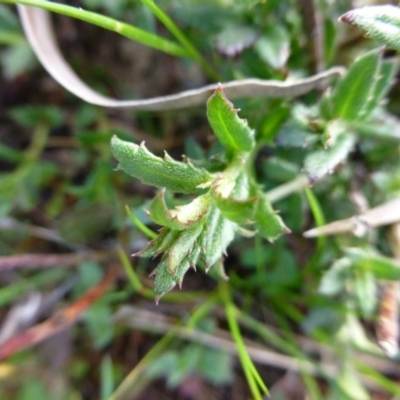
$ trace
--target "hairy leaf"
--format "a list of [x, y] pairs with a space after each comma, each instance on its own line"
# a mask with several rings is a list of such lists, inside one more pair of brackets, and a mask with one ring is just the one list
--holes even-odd
[[262, 237], [272, 242], [284, 233], [289, 233], [290, 231], [285, 225], [283, 221], [279, 215], [273, 209], [270, 203], [267, 198], [260, 193], [260, 198], [257, 205], [254, 217], [255, 223], [259, 233]]
[[236, 224], [226, 219], [221, 212], [216, 206], [212, 206], [209, 213], [202, 233], [200, 237], [200, 243], [202, 250], [201, 256], [203, 259], [207, 269], [213, 266], [218, 259], [220, 259], [225, 252], [227, 247], [233, 239], [237, 226]]
[[215, 134], [222, 144], [225, 147], [236, 152], [248, 152], [254, 147], [254, 131], [249, 128], [246, 120], [240, 119], [237, 115], [238, 110], [234, 109], [233, 105], [226, 97], [221, 86], [219, 86], [213, 95], [207, 100], [207, 115], [209, 123]]
[[188, 162], [178, 162], [174, 160], [166, 153], [164, 159], [155, 156], [147, 150], [143, 143], [139, 145], [121, 140], [115, 136], [111, 139], [111, 145], [112, 151], [115, 157], [119, 162], [119, 168], [146, 184], [161, 188], [165, 188], [174, 192], [187, 193], [191, 193], [197, 191], [201, 185], [205, 184], [211, 180], [211, 176], [206, 170], [197, 168]]
[[337, 165], [344, 161], [354, 146], [355, 140], [354, 136], [351, 134], [343, 134], [338, 137], [334, 146], [325, 150], [318, 150], [307, 155], [304, 162], [304, 171], [308, 178], [311, 184], [313, 184], [322, 177], [333, 172]]
[[380, 6], [370, 6], [352, 10], [346, 13], [339, 18], [339, 21], [347, 23], [358, 28], [367, 36], [375, 39], [396, 50], [400, 50], [400, 8], [389, 5], [384, 5]]
[[332, 96], [333, 108], [334, 116], [342, 118], [349, 121], [364, 119], [372, 110], [380, 99], [383, 92], [382, 87], [382, 80], [386, 90], [388, 82], [381, 77], [381, 52], [377, 49], [362, 56], [352, 64], [346, 75], [341, 80], [338, 84]]

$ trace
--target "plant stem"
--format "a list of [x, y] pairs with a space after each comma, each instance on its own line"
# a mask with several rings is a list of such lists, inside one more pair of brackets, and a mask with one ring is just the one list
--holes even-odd
[[279, 186], [265, 193], [265, 195], [270, 202], [273, 203], [278, 201], [296, 192], [308, 187], [309, 183], [308, 178], [304, 175], [300, 175], [293, 180]]
[[211, 68], [207, 62], [187, 38], [184, 34], [165, 12], [157, 6], [152, 0], [141, 0], [143, 4], [150, 9], [150, 10], [165, 26], [175, 37], [186, 50], [199, 64], [203, 70], [211, 79], [215, 80], [219, 80], [218, 74]]

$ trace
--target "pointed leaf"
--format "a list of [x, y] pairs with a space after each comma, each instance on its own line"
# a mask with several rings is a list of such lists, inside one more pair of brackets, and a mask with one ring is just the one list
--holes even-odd
[[148, 245], [142, 250], [134, 254], [135, 256], [146, 257], [155, 257], [170, 248], [170, 247], [177, 238], [180, 232], [176, 230], [171, 230], [168, 228], [163, 228], [158, 236], [154, 240], [150, 241]]
[[376, 279], [372, 273], [368, 271], [360, 271], [356, 276], [353, 282], [355, 296], [356, 296], [358, 307], [361, 311], [364, 318], [371, 318], [374, 314], [376, 310], [378, 294], [377, 287], [377, 283]]
[[352, 10], [346, 13], [339, 18], [340, 23], [341, 22], [347, 23], [360, 29], [365, 35], [381, 42], [391, 48], [396, 50], [400, 50], [400, 8], [389, 5], [383, 5], [381, 6], [370, 6]]
[[304, 171], [308, 178], [311, 184], [313, 184], [322, 177], [333, 172], [334, 168], [339, 164], [344, 161], [354, 146], [355, 140], [354, 136], [350, 134], [343, 134], [338, 137], [334, 147], [324, 150], [318, 150], [307, 155], [304, 162]]
[[254, 147], [254, 131], [249, 128], [246, 120], [240, 119], [237, 115], [238, 110], [235, 110], [232, 103], [227, 99], [223, 91], [222, 86], [219, 86], [212, 96], [207, 100], [207, 117], [210, 125], [222, 145], [228, 149], [238, 152], [248, 152]]
[[381, 78], [381, 53], [378, 49], [361, 56], [350, 68], [347, 73], [338, 84], [333, 94], [332, 98], [334, 110], [334, 115], [349, 121], [365, 118], [370, 111], [376, 106], [378, 99], [375, 97], [381, 95], [382, 91], [377, 89], [378, 82]]
[[285, 225], [281, 217], [277, 215], [276, 211], [274, 211], [270, 203], [264, 195], [260, 194], [260, 199], [259, 199], [254, 217], [255, 223], [259, 233], [262, 237], [272, 242], [284, 233], [289, 233], [290, 231]]
[[185, 230], [181, 231], [179, 235], [169, 250], [168, 248], [165, 260], [170, 273], [174, 274], [183, 260], [188, 257], [191, 252], [195, 246], [197, 246], [196, 242], [199, 236], [203, 229], [203, 222], [196, 224], [189, 228]]
[[176, 286], [177, 282], [176, 276], [172, 274], [169, 270], [166, 262], [162, 261], [156, 269], [155, 274], [154, 287], [154, 291], [156, 295], [156, 303], [158, 303], [159, 299], [165, 294], [171, 290]]
[[361, 249], [357, 248], [352, 248], [345, 251], [354, 264], [359, 268], [361, 268], [366, 271], [370, 271], [377, 279], [388, 280], [400, 280], [400, 262], [394, 259], [382, 256], [374, 252]]
[[147, 150], [143, 143], [139, 146], [135, 144], [121, 140], [114, 136], [111, 141], [111, 145], [112, 151], [115, 157], [119, 162], [119, 168], [123, 170], [134, 177], [139, 179], [145, 184], [167, 189], [174, 192], [189, 193], [197, 191], [199, 186], [205, 184], [211, 180], [211, 176], [206, 170], [197, 168], [188, 162], [187, 163], [174, 161], [167, 153], [163, 159], [155, 156]]
[[189, 255], [189, 256], [184, 259], [178, 267], [175, 273], [176, 277], [176, 280], [180, 288], [182, 284], [184, 276], [190, 267], [194, 267], [195, 268], [199, 258], [201, 251], [200, 246], [195, 246]]
[[213, 266], [218, 259], [220, 259], [225, 252], [227, 247], [233, 239], [237, 226], [236, 224], [226, 219], [217, 207], [213, 205], [210, 210], [202, 233], [200, 237], [200, 241], [202, 252], [201, 256], [203, 259], [207, 269]]
[[367, 116], [376, 108], [379, 103], [387, 93], [389, 89], [394, 82], [394, 79], [397, 68], [396, 68], [394, 63], [390, 61], [383, 61], [381, 65], [378, 77], [373, 87], [373, 92], [367, 101], [364, 107], [364, 111], [366, 116]]

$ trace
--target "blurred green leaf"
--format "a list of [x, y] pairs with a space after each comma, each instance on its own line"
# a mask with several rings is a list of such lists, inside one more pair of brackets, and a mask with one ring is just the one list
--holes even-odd
[[218, 35], [216, 39], [216, 47], [218, 52], [226, 56], [231, 57], [236, 57], [246, 48], [251, 46], [255, 41], [257, 37], [257, 31], [253, 27], [236, 24], [226, 26]]
[[351, 271], [352, 265], [351, 261], [347, 258], [342, 258], [334, 262], [330, 269], [323, 274], [319, 287], [319, 291], [321, 294], [333, 296], [339, 294], [345, 287], [347, 281], [351, 275]]
[[378, 289], [376, 280], [374, 274], [368, 271], [360, 271], [360, 273], [356, 274], [353, 285], [354, 285], [354, 292], [356, 297], [357, 303], [363, 317], [366, 318], [372, 318], [376, 311], [378, 295]]
[[381, 42], [391, 48], [398, 50], [400, 49], [400, 11], [398, 7], [390, 5], [382, 5], [380, 6], [370, 6], [352, 10], [343, 15], [339, 19], [339, 21], [347, 23], [359, 29], [367, 36], [375, 39]]
[[205, 347], [201, 349], [201, 353], [198, 362], [198, 370], [200, 374], [204, 377], [206, 381], [216, 385], [228, 384], [232, 379], [232, 357], [227, 353], [221, 350], [217, 349], [212, 349]]
[[359, 248], [352, 248], [345, 251], [357, 268], [367, 271], [371, 272], [377, 279], [388, 280], [400, 280], [400, 262], [394, 259], [382, 256], [376, 253], [371, 251], [367, 251]]
[[282, 219], [272, 207], [270, 203], [264, 195], [260, 194], [260, 196], [255, 213], [254, 217], [255, 225], [258, 230], [259, 234], [264, 238], [272, 242], [284, 233], [288, 233], [289, 231], [285, 225]]
[[113, 337], [114, 331], [112, 320], [112, 312], [108, 304], [103, 300], [102, 301], [98, 301], [91, 305], [89, 309], [84, 313], [83, 319], [86, 324], [91, 336], [93, 343], [94, 348], [102, 348], [108, 344], [109, 344]]
[[[31, 48], [26, 41], [22, 40], [20, 43], [16, 43], [2, 52], [1, 62], [3, 69], [4, 74], [6, 78], [11, 79], [16, 77], [23, 73], [27, 72], [37, 66], [37, 61]], [[17, 38], [12, 39], [15, 41]], [[4, 42], [4, 35], [3, 40]]]
[[374, 50], [362, 56], [352, 64], [347, 73], [335, 88], [332, 96], [333, 110], [335, 116], [340, 117], [347, 121], [362, 120], [368, 117], [371, 112], [376, 106], [386, 92], [392, 80], [393, 74], [393, 66], [387, 63], [382, 63], [382, 56], [380, 50]]
[[262, 33], [255, 43], [255, 48], [261, 58], [273, 68], [276, 69], [281, 69], [285, 66], [290, 54], [290, 39], [286, 30], [283, 26], [276, 24], [269, 24], [264, 29]]
[[44, 123], [54, 127], [60, 125], [64, 119], [64, 115], [62, 111], [56, 107], [50, 106], [22, 106], [24, 107], [13, 108], [10, 112], [11, 117], [18, 123], [26, 127], [30, 127], [34, 126], [39, 123]]
[[355, 136], [349, 132], [347, 133], [343, 133], [338, 137], [336, 138], [336, 142], [334, 146], [328, 149], [322, 150], [318, 150], [308, 153], [304, 161], [304, 171], [308, 178], [311, 184], [313, 184], [320, 179], [328, 174], [332, 174], [334, 170], [340, 163], [344, 162], [354, 146], [355, 142]]

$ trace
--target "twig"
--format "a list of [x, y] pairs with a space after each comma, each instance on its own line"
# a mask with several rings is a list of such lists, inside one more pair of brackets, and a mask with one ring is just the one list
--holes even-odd
[[369, 210], [364, 213], [347, 219], [339, 220], [323, 226], [309, 230], [303, 233], [304, 237], [310, 238], [323, 235], [332, 235], [347, 232], [352, 232], [359, 235], [363, 233], [370, 228], [392, 224], [400, 221], [400, 198], [396, 198]]

